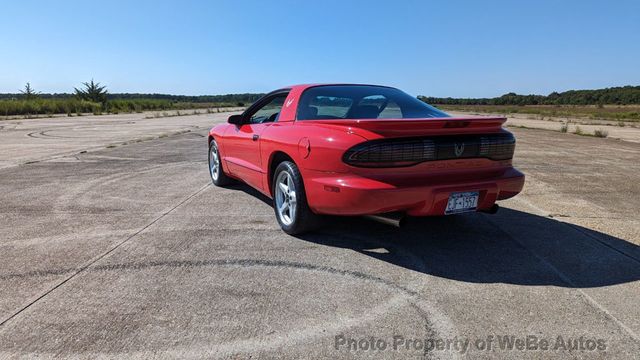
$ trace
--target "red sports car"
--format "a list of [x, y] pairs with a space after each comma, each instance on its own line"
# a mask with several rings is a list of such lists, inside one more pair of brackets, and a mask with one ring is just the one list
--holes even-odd
[[276, 218], [283, 230], [292, 235], [310, 230], [317, 225], [320, 215], [371, 215], [398, 214], [417, 216], [447, 215], [473, 211], [496, 212], [496, 201], [513, 197], [523, 189], [524, 175], [512, 166], [515, 143], [515, 137], [501, 126], [507, 119], [499, 117], [453, 117], [395, 88], [367, 85], [328, 84], [324, 85], [296, 85], [271, 92], [254, 103], [243, 114], [230, 116], [227, 123], [212, 128], [208, 136], [210, 174], [214, 185], [223, 186], [237, 178], [273, 199]]

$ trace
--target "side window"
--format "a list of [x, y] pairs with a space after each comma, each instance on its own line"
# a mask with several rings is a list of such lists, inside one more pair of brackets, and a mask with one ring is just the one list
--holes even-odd
[[256, 111], [250, 118], [250, 123], [255, 124], [278, 121], [277, 120], [285, 100], [288, 94], [282, 94], [275, 97]]

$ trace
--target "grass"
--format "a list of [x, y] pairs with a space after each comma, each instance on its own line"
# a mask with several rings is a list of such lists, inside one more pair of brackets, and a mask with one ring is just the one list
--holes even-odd
[[34, 99], [32, 100], [0, 100], [0, 116], [20, 115], [29, 116], [41, 114], [51, 115], [56, 114], [87, 113], [102, 111], [102, 104], [76, 99]]
[[511, 114], [529, 114], [544, 118], [545, 117], [561, 117], [580, 118], [598, 120], [609, 120], [622, 122], [626, 121], [631, 122], [640, 122], [640, 105], [527, 105], [523, 106], [503, 105], [436, 105], [440, 108], [446, 111], [464, 111], [484, 113]]
[[[607, 138], [609, 134], [607, 130], [601, 129], [596, 129], [593, 134], [584, 131], [580, 126], [576, 126], [573, 132], [573, 134], [581, 136], [595, 137], [602, 138]], [[526, 129], [536, 130], [551, 131], [558, 131], [562, 133], [568, 133], [569, 129], [569, 122], [563, 122], [559, 130], [551, 129], [544, 129], [532, 127], [521, 125], [507, 124], [507, 127], [511, 128]]]
[[154, 111], [196, 109], [205, 109], [209, 113], [213, 112], [212, 108], [216, 108], [216, 112], [220, 112], [220, 107], [232, 107], [236, 104], [224, 103], [175, 102], [174, 101], [155, 99], [119, 99], [109, 100], [106, 104], [77, 99], [78, 98], [54, 99], [45, 99], [37, 98], [32, 100], [16, 99], [6, 99], [0, 100], [0, 116], [23, 116], [27, 118], [33, 117], [37, 115], [44, 115], [65, 114], [68, 116], [80, 116], [84, 113], [92, 113], [96, 115], [111, 113], [111, 114], [124, 113], [139, 113], [145, 111]]
[[538, 128], [529, 127], [524, 125], [519, 125], [507, 124], [507, 127], [522, 129], [529, 129], [533, 130]]
[[593, 134], [589, 133], [588, 133], [583, 130], [578, 126], [577, 125], [574, 131], [574, 134], [582, 136], [588, 136], [601, 138], [605, 138], [609, 135], [608, 131], [601, 129], [596, 129]]
[[198, 110], [194, 110], [191, 112], [183, 112], [179, 110], [174, 113], [164, 112], [160, 113], [156, 112], [151, 115], [146, 116], [147, 119], [156, 118], [173, 117], [178, 116], [193, 115], [210, 114], [215, 113], [219, 113], [226, 110], [219, 108], [211, 109], [213, 108], [207, 108], [205, 113]]

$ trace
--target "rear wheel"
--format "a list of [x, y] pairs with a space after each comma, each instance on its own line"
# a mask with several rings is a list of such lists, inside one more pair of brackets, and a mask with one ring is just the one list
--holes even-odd
[[296, 165], [289, 161], [284, 161], [278, 165], [274, 173], [272, 184], [272, 192], [276, 217], [283, 231], [292, 235], [304, 233], [314, 229], [319, 225], [320, 217], [312, 212], [308, 205], [302, 177]]
[[211, 140], [209, 147], [209, 169], [211, 178], [213, 183], [217, 186], [221, 186], [228, 185], [234, 181], [224, 173], [222, 166], [222, 162], [217, 144], [215, 140]]

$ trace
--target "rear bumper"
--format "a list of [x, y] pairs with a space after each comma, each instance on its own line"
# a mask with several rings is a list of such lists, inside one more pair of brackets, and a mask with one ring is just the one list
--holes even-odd
[[478, 210], [488, 209], [498, 200], [506, 199], [517, 195], [523, 188], [525, 179], [524, 174], [513, 168], [508, 168], [490, 177], [477, 177], [481, 180], [469, 180], [468, 176], [462, 180], [456, 180], [455, 174], [445, 179], [441, 177], [437, 180], [427, 178], [420, 184], [398, 185], [376, 179], [349, 174], [340, 174], [309, 171], [305, 175], [305, 186], [310, 207], [315, 212], [321, 214], [346, 215], [366, 215], [377, 214], [395, 211], [401, 211], [413, 216], [430, 216], [443, 215], [451, 192], [479, 191]]

